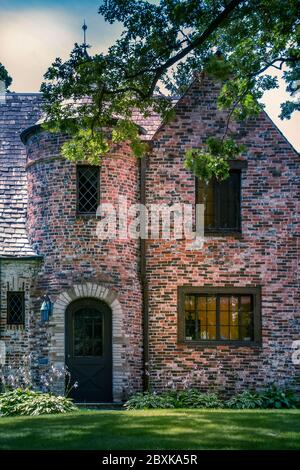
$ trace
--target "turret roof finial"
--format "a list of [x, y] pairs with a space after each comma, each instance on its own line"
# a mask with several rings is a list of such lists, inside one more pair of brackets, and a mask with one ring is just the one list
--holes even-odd
[[83, 47], [85, 51], [86, 54], [86, 50], [88, 46], [87, 47], [86, 38], [86, 34], [87, 26], [84, 18], [84, 23], [82, 27], [82, 29], [84, 33], [83, 32], [84, 36]]

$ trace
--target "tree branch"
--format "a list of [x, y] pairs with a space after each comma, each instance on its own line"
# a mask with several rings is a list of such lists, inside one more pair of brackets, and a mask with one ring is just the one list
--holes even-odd
[[197, 48], [202, 45], [217, 28], [228, 18], [232, 11], [245, 1], [243, 0], [231, 0], [230, 2], [224, 9], [209, 25], [203, 33], [199, 36], [192, 40], [190, 44], [174, 56], [170, 58], [163, 64], [156, 69], [156, 72], [148, 92], [148, 96], [152, 95], [154, 89], [162, 74], [169, 68], [177, 62], [182, 59], [193, 50]]
[[146, 95], [147, 97], [151, 96], [157, 83], [164, 72], [165, 71], [177, 62], [182, 59], [193, 50], [201, 46], [210, 36], [229, 16], [235, 8], [236, 8], [246, 0], [231, 0], [225, 7], [224, 5], [224, 10], [212, 21], [202, 34], [198, 36], [192, 40], [190, 40], [188, 46], [187, 46], [179, 52], [159, 66], [154, 68], [150, 67], [145, 69], [140, 70], [133, 74], [125, 74], [125, 79], [133, 79], [138, 77], [146, 73], [150, 73], [154, 72], [155, 74], [151, 84], [149, 90]]
[[[273, 67], [279, 70], [282, 70], [282, 67], [285, 62], [296, 62], [300, 61], [300, 54], [299, 57], [279, 57], [274, 59], [270, 62], [266, 64], [258, 71], [248, 75], [248, 77], [254, 77], [266, 71], [269, 67]], [[280, 64], [279, 66], [275, 66], [276, 62], [280, 62]]]

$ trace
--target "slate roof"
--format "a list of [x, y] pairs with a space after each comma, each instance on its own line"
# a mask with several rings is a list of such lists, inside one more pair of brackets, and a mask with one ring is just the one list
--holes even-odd
[[37, 256], [37, 254], [31, 247], [28, 240], [26, 232], [27, 188], [26, 174], [25, 170], [26, 158], [26, 150], [20, 139], [20, 135], [21, 131], [35, 123], [39, 118], [41, 114], [41, 94], [7, 93], [5, 103], [0, 102], [0, 257], [28, 257]]
[[[4, 104], [0, 102], [0, 257], [16, 257], [21, 258], [38, 256], [29, 243], [26, 232], [27, 190], [27, 184], [25, 167], [26, 163], [26, 149], [20, 138], [22, 131], [24, 140], [30, 129], [35, 129], [42, 121], [42, 95], [38, 93], [8, 93]], [[134, 121], [141, 126], [146, 133], [142, 136], [146, 140], [150, 140], [162, 122], [158, 114], [153, 113], [147, 118], [142, 117], [137, 110], [134, 114]], [[178, 100], [172, 98], [173, 103]]]

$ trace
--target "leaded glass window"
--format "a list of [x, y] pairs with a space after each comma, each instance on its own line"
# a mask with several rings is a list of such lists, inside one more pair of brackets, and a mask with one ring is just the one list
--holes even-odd
[[80, 165], [77, 168], [77, 210], [79, 214], [94, 215], [96, 214], [99, 203], [99, 192], [100, 182], [99, 167], [96, 166]]
[[248, 293], [246, 288], [237, 288], [230, 291], [230, 288], [209, 288], [205, 292], [205, 288], [187, 287], [183, 287], [179, 289], [179, 339], [186, 341], [211, 342], [240, 342], [244, 343], [259, 342], [261, 334], [260, 331], [260, 292], [259, 288], [249, 288]]
[[197, 192], [196, 199], [198, 204], [204, 204], [205, 208], [204, 215], [204, 225], [206, 231], [240, 231], [240, 183], [241, 175], [240, 170], [231, 170], [228, 178], [220, 182], [215, 179], [211, 179], [209, 182], [199, 181], [197, 183]]
[[74, 356], [80, 357], [102, 356], [103, 352], [103, 317], [102, 313], [95, 309], [89, 308], [82, 308], [74, 313], [73, 321], [74, 323], [73, 327], [74, 331]]
[[7, 325], [24, 325], [25, 319], [24, 291], [7, 291]]

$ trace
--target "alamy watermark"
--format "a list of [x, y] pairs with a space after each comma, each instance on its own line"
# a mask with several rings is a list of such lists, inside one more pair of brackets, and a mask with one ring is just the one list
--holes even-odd
[[175, 203], [171, 205], [165, 204], [151, 204], [148, 206], [141, 204], [129, 204], [127, 197], [120, 196], [118, 200], [117, 204], [107, 203], [100, 204], [97, 211], [97, 215], [100, 219], [97, 224], [96, 233], [98, 238], [102, 240], [117, 239], [121, 240], [136, 239], [186, 240], [186, 248], [192, 250], [203, 248], [204, 236], [204, 204], [197, 204], [194, 206], [190, 204]]

